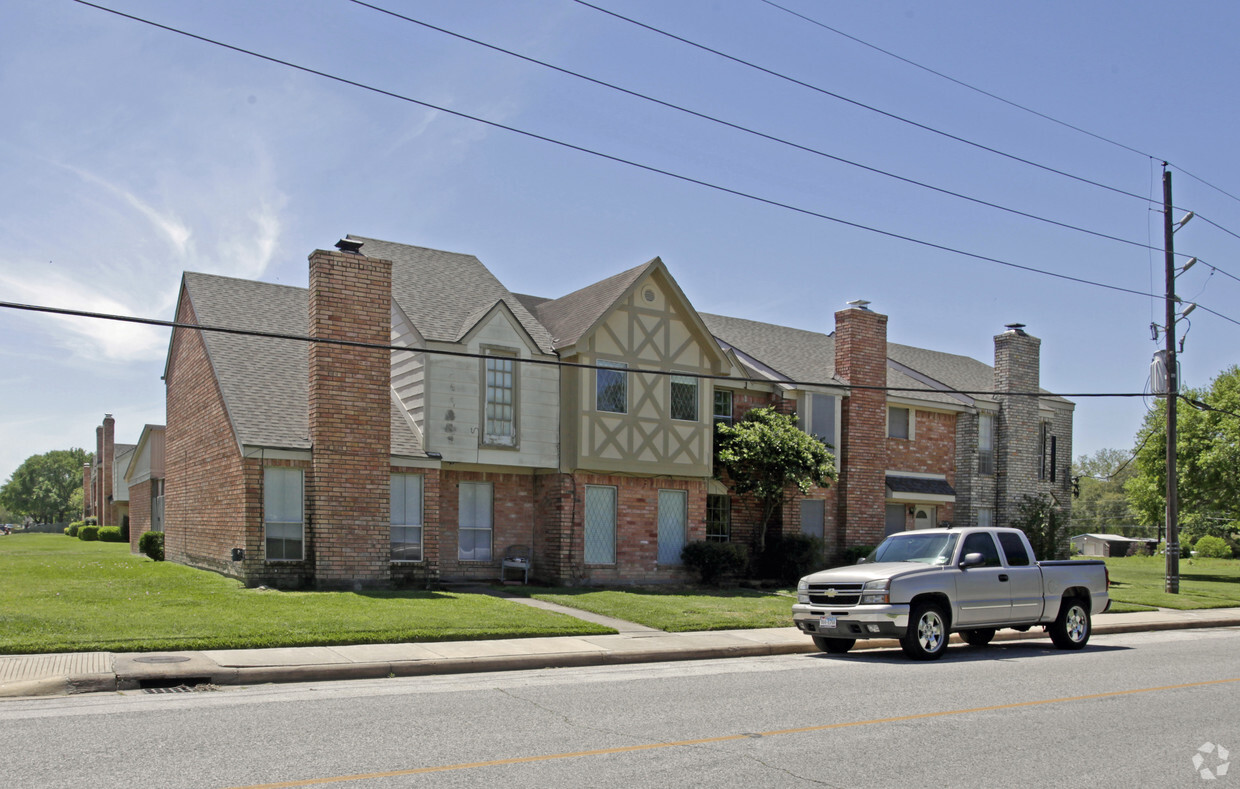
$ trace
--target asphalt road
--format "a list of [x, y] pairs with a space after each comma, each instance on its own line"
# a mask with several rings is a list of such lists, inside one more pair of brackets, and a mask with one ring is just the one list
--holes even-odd
[[1240, 628], [1098, 636], [1081, 652], [1061, 652], [1040, 641], [1004, 642], [980, 649], [956, 646], [938, 663], [910, 663], [897, 651], [866, 651], [843, 656], [811, 655], [243, 688], [175, 694], [140, 693], [0, 701], [0, 784], [13, 787], [458, 787], [785, 787], [1002, 786], [1073, 787], [1240, 787], [1240, 765], [1228, 775], [1218, 747], [1240, 753]]

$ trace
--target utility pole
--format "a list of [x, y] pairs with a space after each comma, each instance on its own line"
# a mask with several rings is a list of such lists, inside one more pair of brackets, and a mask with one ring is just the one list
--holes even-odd
[[1165, 470], [1166, 474], [1165, 502], [1166, 510], [1165, 591], [1176, 595], [1179, 591], [1178, 486], [1176, 463], [1177, 431], [1177, 407], [1179, 383], [1176, 343], [1177, 298], [1175, 294], [1175, 268], [1173, 235], [1176, 229], [1172, 217], [1172, 175], [1164, 161], [1163, 183], [1166, 293], [1165, 298], [1165, 326], [1167, 381]]

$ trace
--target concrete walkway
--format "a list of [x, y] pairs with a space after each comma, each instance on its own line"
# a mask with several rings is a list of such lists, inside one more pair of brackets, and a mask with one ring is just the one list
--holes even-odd
[[[614, 635], [420, 643], [153, 653], [89, 653], [0, 657], [0, 697], [19, 697], [202, 685], [250, 685], [281, 682], [301, 682], [721, 658], [816, 652], [813, 641], [793, 627], [746, 630], [670, 633], [527, 598], [511, 597], [512, 601], [607, 625], [619, 631]], [[1096, 615], [1093, 619], [1093, 634], [1213, 627], [1240, 627], [1240, 608], [1183, 611], [1166, 609], [1150, 612]], [[1046, 637], [1039, 626], [1026, 633], [999, 631], [996, 641]], [[854, 649], [890, 648], [899, 645], [893, 640], [859, 641]]]

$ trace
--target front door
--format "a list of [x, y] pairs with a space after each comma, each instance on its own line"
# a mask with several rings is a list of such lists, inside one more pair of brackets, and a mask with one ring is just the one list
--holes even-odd
[[937, 508], [933, 506], [923, 505], [919, 505], [915, 507], [914, 524], [913, 529], [935, 528], [937, 525], [936, 516]]

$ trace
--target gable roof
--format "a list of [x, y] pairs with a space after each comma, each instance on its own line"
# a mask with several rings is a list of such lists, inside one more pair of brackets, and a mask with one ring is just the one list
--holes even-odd
[[[537, 317], [547, 328], [552, 338], [554, 347], [558, 349], [575, 345], [628, 290], [637, 281], [656, 265], [658, 257], [645, 263], [554, 300], [544, 300], [536, 304], [534, 310]], [[528, 301], [532, 297], [522, 297]]]

